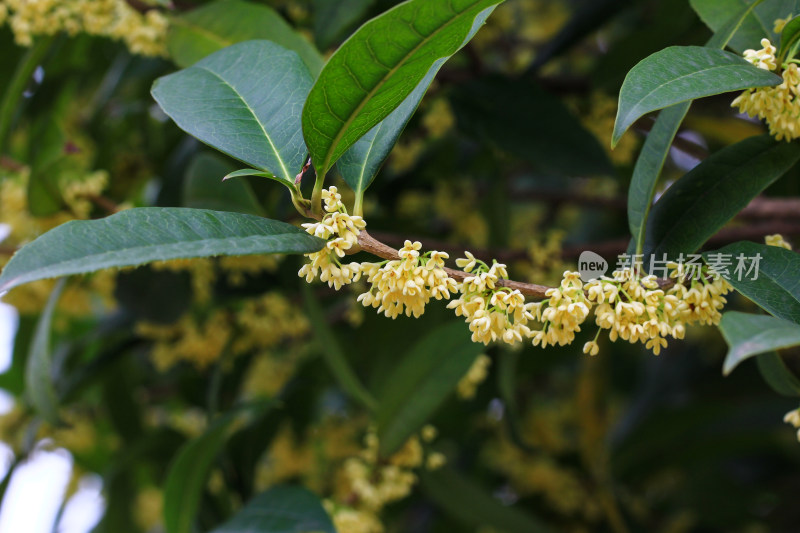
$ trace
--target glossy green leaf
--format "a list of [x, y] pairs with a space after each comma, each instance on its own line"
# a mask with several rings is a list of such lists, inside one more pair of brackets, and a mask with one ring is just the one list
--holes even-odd
[[471, 531], [489, 527], [494, 530], [510, 533], [541, 533], [554, 531], [544, 523], [519, 508], [505, 505], [491, 495], [489, 491], [476, 484], [473, 480], [461, 475], [451, 467], [447, 466], [432, 472], [426, 472], [421, 475], [421, 483], [423, 490], [429, 498], [447, 513]]
[[254, 497], [232, 518], [224, 524], [213, 529], [212, 533], [337, 533], [330, 517], [322, 505], [318, 496], [303, 487], [283, 485], [274, 487]]
[[230, 46], [207, 57], [190, 67], [157, 80], [152, 89], [152, 95], [163, 109], [183, 130], [209, 145], [260, 170], [267, 171], [282, 179], [290, 187], [294, 187], [294, 178], [305, 162], [307, 152], [301, 135], [300, 112], [312, 83], [311, 75], [297, 54], [269, 41], [249, 41]]
[[637, 247], [635, 253], [641, 253], [644, 243], [647, 222], [658, 180], [675, 136], [690, 107], [691, 102], [685, 102], [662, 110], [648, 134], [634, 167], [633, 173], [628, 192], [627, 210], [629, 229]]
[[276, 12], [266, 5], [238, 0], [219, 0], [171, 18], [167, 41], [167, 45], [170, 56], [180, 67], [186, 68], [214, 52], [237, 43], [252, 40], [268, 40], [297, 53], [313, 75], [318, 74], [323, 64], [322, 57], [312, 44], [299, 34]]
[[317, 45], [323, 50], [328, 48], [336, 42], [345, 32], [353, 27], [366, 13], [369, 8], [374, 4], [376, 0], [313, 0], [314, 26], [314, 34]]
[[232, 169], [229, 163], [214, 155], [202, 153], [195, 157], [188, 167], [183, 186], [183, 203], [185, 207], [223, 211], [229, 211], [263, 216], [264, 212], [250, 186], [245, 180], [222, 181], [231, 174]]
[[431, 2], [427, 0], [409, 0], [366, 23], [338, 49], [325, 66], [308, 96], [303, 112], [303, 132], [316, 169], [321, 174], [325, 174], [346, 150], [396, 108], [413, 92], [437, 60], [451, 56], [463, 46], [474, 27], [480, 26], [500, 0], [454, 0], [450, 2]]
[[312, 292], [309, 284], [303, 282], [302, 289], [306, 312], [313, 327], [313, 333], [324, 360], [334, 377], [345, 392], [350, 396], [372, 411], [376, 409], [377, 403], [374, 397], [362, 383], [347, 360], [344, 350], [327, 322], [323, 311]]
[[788, 368], [778, 353], [774, 352], [760, 355], [756, 360], [759, 371], [766, 382], [776, 392], [784, 396], [795, 397], [800, 396], [800, 381]]
[[[730, 258], [732, 263], [729, 274], [726, 278], [736, 290], [773, 315], [796, 323], [800, 323], [800, 259], [797, 253], [782, 248], [749, 242], [737, 242], [712, 252], [703, 253], [706, 261], [711, 261], [712, 254], [722, 254]], [[755, 258], [758, 258], [758, 279], [752, 279], [755, 275]], [[743, 269], [736, 271], [741, 258]]]
[[26, 393], [28, 399], [35, 410], [43, 419], [55, 425], [58, 421], [58, 397], [54, 381], [53, 370], [53, 356], [51, 346], [51, 334], [53, 315], [58, 301], [65, 285], [66, 279], [61, 279], [55, 286], [37, 323], [31, 343], [29, 351], [25, 375]]
[[166, 533], [192, 533], [201, 498], [208, 476], [213, 465], [228, 439], [236, 429], [248, 420], [250, 416], [257, 416], [267, 410], [272, 404], [265, 402], [240, 408], [226, 414], [215, 421], [206, 432], [186, 443], [179, 451], [169, 468], [164, 488], [164, 523], [166, 527]]
[[411, 347], [408, 354], [397, 367], [390, 382], [386, 386], [381, 396], [376, 417], [381, 455], [388, 456], [401, 447], [407, 439], [422, 427], [455, 388], [460, 379], [465, 375], [477, 357], [486, 348], [481, 344], [472, 342], [467, 328], [461, 321], [449, 323], [433, 330]]
[[560, 99], [550, 94], [536, 84], [524, 79], [511, 79], [500, 76], [493, 76], [462, 85], [453, 95], [452, 100], [461, 129], [500, 149], [530, 162], [536, 169], [548, 174], [563, 176], [610, 175], [615, 172], [605, 152], [597, 140], [564, 105]]
[[245, 214], [183, 208], [137, 208], [123, 211], [103, 219], [68, 222], [46, 233], [25, 246], [14, 255], [0, 275], [0, 293], [30, 281], [68, 275], [86, 273], [103, 269], [138, 265], [160, 260], [227, 255], [245, 255], [279, 253], [309, 253], [321, 249], [325, 242], [308, 234], [303, 230], [285, 223]]
[[409, 96], [391, 113], [352, 145], [341, 157], [337, 163], [337, 168], [345, 181], [356, 193], [358, 199], [371, 184], [388, 156], [411, 117], [416, 110], [429, 86], [444, 61], [440, 60], [435, 63], [428, 73]]
[[672, 46], [651, 55], [634, 66], [627, 75], [620, 91], [619, 104], [611, 145], [616, 144], [628, 128], [639, 118], [647, 113], [693, 99], [754, 87], [778, 85], [783, 80], [777, 75], [766, 70], [757, 68], [739, 56], [719, 49], [694, 46]]
[[[691, 100], [665, 109], [660, 113], [647, 137], [636, 162], [628, 192], [627, 210], [629, 226], [633, 239], [632, 253], [639, 254], [643, 252], [647, 221], [660, 175], [676, 134], [691, 105]], [[707, 43], [707, 47], [725, 48], [743, 22], [750, 15], [753, 6], [745, 6], [734, 13], [730, 20], [722, 25]]]
[[[731, 39], [729, 47], [741, 53], [746, 49], [760, 49], [760, 39], [767, 37], [777, 46], [779, 36], [773, 32], [775, 20], [800, 12], [800, 3], [796, 0], [767, 0], [758, 2], [752, 13], [747, 16]], [[754, 0], [690, 0], [690, 4], [705, 24], [714, 31], [718, 31], [731, 17], [745, 6], [750, 6], [754, 5]]]
[[800, 158], [800, 144], [776, 141], [768, 135], [749, 138], [716, 152], [693, 169], [669, 188], [653, 206], [646, 232], [645, 253], [655, 253], [659, 259], [664, 253], [671, 257], [681, 253], [692, 253], [720, 229], [754, 198], [792, 167]]
[[741, 362], [753, 356], [780, 349], [800, 345], [800, 326], [796, 323], [766, 315], [758, 315], [739, 312], [724, 312], [719, 325], [722, 334], [728, 344], [729, 348], [723, 367], [723, 374], [727, 375]]

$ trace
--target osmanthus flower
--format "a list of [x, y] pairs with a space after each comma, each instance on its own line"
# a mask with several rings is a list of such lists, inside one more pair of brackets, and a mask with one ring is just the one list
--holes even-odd
[[449, 299], [451, 294], [457, 290], [456, 281], [448, 276], [444, 268], [444, 260], [449, 257], [445, 252], [431, 251], [420, 255], [421, 243], [406, 240], [403, 247], [398, 253], [401, 259], [385, 261], [381, 263], [362, 263], [361, 268], [371, 286], [367, 291], [358, 296], [358, 300], [366, 307], [373, 307], [393, 319], [402, 314], [419, 318], [423, 313], [432, 296], [435, 300]]
[[497, 285], [500, 279], [509, 279], [505, 264], [494, 262], [491, 267], [476, 258], [469, 252], [465, 252], [466, 258], [460, 258], [455, 263], [466, 272], [474, 274], [457, 286], [461, 297], [450, 302], [447, 307], [455, 310], [456, 316], [464, 316], [471, 332], [473, 342], [481, 342], [485, 344], [499, 340], [512, 345], [530, 336], [528, 322], [534, 319], [529, 309], [536, 304], [526, 304], [524, 297], [519, 291]]
[[786, 241], [784, 237], [780, 234], [774, 234], [765, 236], [765, 244], [771, 246], [780, 247], [788, 250], [792, 250], [792, 246], [790, 242]]
[[[675, 281], [673, 286], [666, 290], [660, 288], [654, 276], [640, 276], [631, 268], [616, 270], [610, 277], [603, 277], [586, 284], [586, 295], [590, 305], [594, 303], [595, 322], [598, 327], [609, 331], [609, 337], [612, 342], [620, 339], [633, 343], [641, 342], [657, 356], [667, 345], [667, 337], [681, 339], [685, 336], [686, 326], [693, 324], [717, 325], [721, 317], [720, 311], [726, 303], [724, 295], [732, 290], [731, 285], [707, 266], [690, 272], [683, 264], [670, 263], [670, 275]], [[583, 352], [592, 355], [598, 354], [599, 348], [596, 338], [584, 345]]]
[[754, 65], [765, 70], [775, 71], [782, 69], [780, 73], [783, 79], [782, 83], [774, 87], [762, 87], [747, 89], [732, 102], [731, 107], [737, 107], [739, 111], [753, 117], [757, 116], [766, 120], [771, 134], [778, 140], [790, 141], [800, 136], [800, 126], [798, 122], [800, 118], [800, 72], [796, 63], [791, 58], [782, 65], [778, 65], [775, 55], [776, 49], [768, 39], [761, 39], [762, 49], [758, 50], [746, 50], [743, 55], [745, 59], [749, 61]]
[[791, 424], [794, 428], [798, 428], [797, 437], [800, 442], [800, 409], [794, 409], [796, 410], [789, 411], [784, 417], [783, 421], [786, 423]]
[[541, 328], [531, 332], [534, 346], [563, 345], [571, 343], [575, 337], [575, 333], [581, 330], [580, 326], [586, 320], [591, 310], [591, 304], [585, 294], [579, 272], [565, 271], [559, 287], [549, 289], [545, 294], [549, 299], [531, 305], [530, 307], [534, 314], [535, 320], [542, 324]]
[[339, 260], [357, 243], [359, 232], [367, 226], [362, 217], [348, 215], [336, 187], [332, 186], [328, 189], [323, 191], [322, 196], [324, 203], [325, 214], [319, 222], [301, 224], [308, 233], [328, 241], [325, 248], [317, 252], [305, 254], [310, 260], [299, 270], [298, 275], [305, 278], [309, 283], [318, 277], [321, 281], [338, 290], [343, 286], [359, 280], [362, 272], [361, 265], [357, 262], [344, 264]]

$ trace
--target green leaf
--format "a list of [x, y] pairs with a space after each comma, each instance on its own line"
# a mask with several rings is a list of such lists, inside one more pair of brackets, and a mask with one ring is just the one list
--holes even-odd
[[487, 527], [507, 533], [542, 533], [552, 531], [547, 525], [518, 508], [504, 505], [472, 480], [460, 474], [450, 467], [445, 467], [432, 472], [421, 473], [421, 484], [426, 495], [447, 513], [471, 530], [476, 530]]
[[58, 397], [53, 379], [53, 361], [51, 347], [51, 337], [52, 321], [55, 308], [65, 285], [66, 279], [61, 279], [55, 286], [37, 323], [31, 344], [25, 373], [26, 395], [36, 412], [45, 420], [53, 424], [57, 424], [59, 420], [58, 413]]
[[324, 175], [340, 157], [361, 137], [385, 118], [409, 96], [439, 59], [451, 56], [462, 47], [475, 28], [480, 26], [500, 0], [453, 0], [449, 2], [431, 2], [427, 0], [410, 0], [399, 5], [366, 23], [338, 49], [325, 66], [308, 96], [303, 112], [303, 132], [318, 174]]
[[433, 330], [411, 347], [410, 351], [393, 373], [393, 378], [386, 386], [380, 399], [376, 420], [380, 445], [380, 453], [384, 456], [389, 456], [403, 445], [409, 437], [421, 428], [454, 389], [459, 381], [467, 372], [476, 358], [486, 348], [481, 344], [472, 342], [467, 328], [461, 321], [449, 323]]
[[327, 49], [339, 39], [344, 33], [355, 25], [366, 13], [375, 0], [313, 0], [314, 26], [314, 33], [316, 42], [320, 49]]
[[694, 99], [752, 87], [772, 86], [782, 82], [781, 77], [766, 70], [757, 68], [739, 56], [719, 49], [694, 46], [672, 46], [647, 57], [632, 68], [627, 75], [620, 91], [619, 104], [612, 140], [612, 146], [616, 144], [624, 133], [635, 121], [646, 113]]
[[685, 102], [665, 109], [661, 111], [646, 139], [635, 164], [628, 193], [627, 210], [629, 229], [636, 245], [636, 254], [641, 253], [643, 249], [647, 222], [659, 177], [676, 134], [692, 103]]
[[756, 360], [759, 371], [766, 382], [776, 392], [784, 396], [795, 397], [800, 396], [800, 381], [786, 366], [779, 354], [773, 352], [761, 355]]
[[587, 131], [558, 98], [550, 94], [537, 85], [525, 79], [513, 80], [499, 75], [482, 79], [460, 86], [452, 98], [459, 121], [459, 127], [504, 151], [514, 154], [528, 161], [537, 169], [545, 173], [563, 176], [610, 175], [615, 172], [604, 150], [593, 135]]
[[791, 47], [795, 45], [800, 39], [800, 16], [796, 16], [786, 23], [781, 33], [780, 46], [778, 54], [778, 57], [784, 57]]
[[800, 158], [800, 144], [779, 142], [767, 135], [749, 138], [714, 153], [671, 186], [653, 206], [646, 232], [645, 253], [655, 253], [659, 259], [664, 253], [671, 257], [680, 253], [692, 253], [730, 220], [755, 197], [792, 167]]
[[[737, 242], [712, 252], [707, 252], [703, 254], [707, 262], [713, 254], [722, 254], [731, 258], [732, 262], [730, 275], [725, 278], [739, 292], [773, 315], [800, 324], [800, 278], [797, 274], [800, 270], [800, 255], [782, 248], [749, 242]], [[747, 275], [747, 268], [754, 267], [752, 259], [760, 256], [758, 263], [758, 279], [752, 279], [753, 274]], [[740, 276], [734, 272], [740, 257], [743, 259], [745, 268]]]
[[[691, 100], [665, 109], [660, 113], [646, 139], [635, 165], [631, 182], [629, 186], [627, 210], [630, 231], [633, 237], [633, 253], [641, 254], [643, 250], [648, 216], [655, 196], [656, 187], [666, 159], [678, 130], [691, 105]], [[745, 6], [734, 13], [732, 17], [718, 29], [706, 45], [709, 47], [724, 48], [752, 10], [752, 6]]]
[[727, 375], [741, 362], [753, 356], [780, 349], [800, 345], [800, 325], [786, 320], [765, 315], [759, 315], [737, 312], [725, 312], [722, 317], [719, 326], [723, 336], [730, 347], [723, 366], [723, 374]]
[[332, 521], [322, 505], [318, 496], [306, 489], [298, 486], [284, 486], [274, 487], [254, 497], [233, 518], [211, 531], [214, 533], [337, 533]]
[[223, 211], [229, 211], [263, 216], [264, 212], [248, 183], [242, 180], [223, 182], [232, 172], [230, 164], [215, 155], [207, 154], [199, 154], [193, 159], [188, 168], [183, 186], [183, 205], [187, 207]]
[[322, 57], [312, 44], [294, 30], [281, 16], [268, 6], [239, 0], [220, 0], [171, 18], [167, 41], [167, 45], [170, 56], [180, 67], [185, 68], [213, 53], [236, 43], [252, 40], [268, 40], [297, 53], [314, 76], [318, 74], [323, 64]]
[[279, 253], [308, 253], [322, 249], [324, 242], [289, 224], [250, 215], [184, 208], [137, 208], [123, 211], [103, 219], [93, 220], [70, 221], [44, 234], [18, 251], [0, 274], [0, 293], [30, 281], [68, 275], [86, 273], [106, 268], [137, 266], [151, 261], [224, 255], [245, 255]]
[[[800, 3], [796, 0], [768, 0], [755, 7], [753, 13], [747, 16], [731, 39], [729, 44], [732, 49], [742, 53], [745, 49], [761, 49], [760, 40], [765, 37], [770, 39], [773, 44], [777, 44], [779, 38], [773, 31], [775, 19], [782, 18], [800, 12]], [[718, 31], [731, 17], [745, 6], [752, 6], [754, 0], [690, 0], [690, 4], [705, 24], [714, 31]]]
[[156, 80], [152, 89], [152, 95], [163, 109], [183, 130], [209, 145], [260, 170], [268, 171], [284, 181], [287, 186], [294, 189], [294, 178], [305, 162], [307, 152], [301, 135], [300, 112], [313, 80], [297, 54], [269, 41], [249, 41], [230, 46], [211, 55], [186, 69]]
[[259, 416], [272, 405], [271, 401], [246, 406], [226, 414], [217, 419], [204, 434], [189, 441], [180, 449], [169, 468], [164, 489], [164, 521], [167, 533], [192, 533], [200, 501], [210, 470], [229, 437], [252, 416]]
[[313, 327], [313, 333], [323, 357], [331, 372], [344, 391], [350, 396], [372, 411], [376, 409], [377, 403], [370, 391], [363, 385], [349, 363], [342, 347], [326, 320], [323, 311], [312, 292], [308, 283], [302, 283], [302, 289], [306, 312]]

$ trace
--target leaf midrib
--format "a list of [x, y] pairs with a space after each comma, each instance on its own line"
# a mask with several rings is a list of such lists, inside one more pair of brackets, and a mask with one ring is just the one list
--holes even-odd
[[[400, 61], [381, 78], [374, 88], [370, 90], [343, 123], [338, 132], [334, 137], [326, 154], [323, 164], [322, 173], [329, 171], [332, 155], [335, 151], [337, 146], [341, 139], [352, 124], [358, 114], [393, 74], [397, 72], [416, 51], [429, 42], [442, 31], [461, 19], [464, 13], [468, 12], [471, 8], [480, 3], [481, 0], [477, 0], [461, 12], [456, 12], [450, 4], [450, 7], [456, 15], [425, 38], [420, 40], [420, 42], [406, 54], [403, 57]], [[448, 56], [445, 55], [435, 59]]]
[[[198, 65], [194, 66], [209, 73], [218, 79], [232, 90], [243, 103], [247, 110], [252, 114], [255, 121], [259, 126], [264, 135], [284, 174], [284, 180], [289, 182], [290, 173], [277, 148], [253, 109], [237, 89], [221, 76], [212, 70], [204, 66]], [[261, 169], [267, 171], [269, 169]]]

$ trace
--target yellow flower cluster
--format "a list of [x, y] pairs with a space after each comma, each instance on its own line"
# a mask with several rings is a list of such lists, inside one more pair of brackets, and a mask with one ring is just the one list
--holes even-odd
[[[407, 497], [418, 480], [415, 470], [424, 466], [429, 469], [439, 468], [445, 461], [444, 456], [437, 452], [426, 452], [421, 441], [431, 442], [436, 436], [436, 430], [431, 426], [425, 426], [421, 432], [421, 438], [413, 435], [400, 450], [385, 460], [379, 457], [377, 435], [372, 431], [368, 432], [364, 440], [365, 448], [355, 457], [351, 457], [344, 462], [338, 474], [339, 479], [334, 497], [326, 502], [326, 507], [332, 516], [338, 531], [352, 531], [372, 533], [383, 533], [383, 527], [377, 516], [385, 505]], [[344, 505], [337, 502], [347, 502]]]
[[544, 347], [557, 344], [561, 346], [571, 343], [575, 337], [575, 333], [580, 331], [580, 326], [585, 320], [589, 314], [591, 307], [583, 291], [583, 283], [578, 272], [572, 272], [566, 271], [558, 287], [549, 289], [545, 292], [548, 299], [531, 305], [531, 310], [536, 321], [542, 323], [542, 328], [531, 332], [534, 346], [540, 345]]
[[450, 302], [447, 307], [455, 310], [456, 316], [464, 316], [471, 332], [473, 342], [481, 342], [485, 344], [498, 340], [514, 345], [525, 337], [529, 337], [531, 332], [527, 325], [534, 317], [530, 311], [534, 304], [526, 304], [524, 297], [519, 291], [497, 285], [500, 279], [509, 279], [505, 264], [494, 262], [490, 268], [485, 262], [476, 259], [470, 252], [465, 252], [466, 258], [460, 258], [455, 263], [466, 272], [474, 274], [457, 286], [461, 297]]
[[17, 43], [22, 46], [30, 46], [37, 35], [52, 35], [63, 31], [70, 35], [82, 33], [110, 38], [123, 41], [132, 53], [148, 56], [162, 56], [166, 54], [166, 36], [168, 25], [168, 18], [155, 9], [142, 14], [131, 8], [125, 0], [0, 0], [0, 23], [7, 19]]
[[420, 256], [421, 243], [406, 240], [404, 246], [399, 252], [400, 259], [376, 263], [362, 263], [361, 268], [371, 286], [368, 291], [358, 296], [358, 300], [366, 307], [373, 307], [393, 319], [402, 314], [417, 318], [423, 314], [426, 306], [432, 297], [438, 300], [450, 298], [451, 292], [455, 292], [457, 287], [456, 281], [448, 276], [444, 268], [444, 260], [449, 257], [446, 253], [434, 251], [428, 252]]
[[458, 383], [456, 390], [458, 396], [463, 399], [470, 399], [474, 397], [480, 384], [484, 382], [488, 375], [488, 369], [491, 363], [491, 359], [486, 354], [481, 354], [475, 360], [467, 372]]
[[[640, 277], [631, 269], [616, 270], [610, 278], [601, 278], [588, 283], [586, 287], [588, 300], [597, 305], [595, 309], [596, 324], [602, 329], [607, 329], [612, 342], [619, 338], [632, 343], [641, 342], [657, 356], [666, 345], [668, 336], [678, 339], [684, 338], [687, 324], [718, 324], [721, 317], [720, 311], [726, 303], [724, 295], [733, 289], [723, 278], [704, 267], [697, 276], [682, 264], [670, 264], [670, 277], [676, 281], [668, 290], [660, 289], [655, 276]], [[596, 339], [584, 345], [584, 352], [594, 356], [599, 350]]]
[[[192, 362], [197, 368], [202, 369], [217, 361], [226, 349], [233, 356], [252, 351], [267, 352], [280, 343], [301, 340], [306, 336], [310, 328], [306, 317], [278, 293], [267, 293], [259, 298], [248, 300], [234, 313], [224, 308], [218, 308], [205, 318], [200, 318], [187, 314], [173, 324], [165, 325], [142, 322], [136, 325], [136, 334], [155, 341], [151, 356], [156, 367], [163, 372], [181, 361]], [[292, 368], [296, 361], [291, 360]]]
[[793, 427], [798, 429], [797, 434], [798, 441], [800, 441], [800, 409], [796, 409], [788, 412], [784, 417], [784, 422], [792, 425]]
[[[790, 63], [783, 68], [781, 74], [784, 82], [774, 87], [763, 87], [747, 89], [732, 102], [731, 107], [737, 107], [739, 111], [753, 117], [757, 116], [766, 120], [771, 134], [778, 140], [790, 141], [800, 136], [800, 128], [797, 123], [800, 116], [800, 72], [796, 63]], [[768, 39], [762, 39], [761, 43], [763, 48], [759, 50], [746, 50], [743, 57], [758, 67], [767, 70], [775, 70], [780, 66], [776, 64], [775, 49]]]
[[357, 281], [361, 276], [361, 265], [356, 262], [343, 265], [340, 261], [353, 246], [357, 245], [359, 231], [365, 228], [366, 224], [362, 217], [348, 215], [337, 188], [332, 186], [321, 193], [324, 203], [325, 214], [320, 222], [302, 224], [308, 233], [320, 238], [328, 240], [326, 247], [319, 251], [305, 255], [311, 260], [301, 268], [297, 275], [305, 278], [308, 283], [317, 278], [338, 290], [343, 286]]
[[[73, 180], [60, 182], [61, 193], [72, 208], [71, 212], [63, 211], [44, 217], [35, 217], [30, 213], [27, 194], [27, 188], [31, 170], [26, 167], [16, 172], [5, 172], [0, 169], [0, 224], [7, 225], [9, 233], [2, 245], [12, 249], [23, 245], [49, 230], [72, 219], [88, 217], [91, 206], [86, 205], [85, 195], [101, 194], [106, 182], [106, 171], [97, 171], [84, 176], [73, 176]], [[113, 271], [106, 270], [70, 283], [59, 300], [58, 311], [63, 315], [71, 317], [87, 316], [95, 311], [111, 309], [114, 305], [113, 292], [115, 285], [115, 275]], [[41, 280], [17, 288], [2, 297], [4, 302], [14, 306], [21, 314], [33, 314], [41, 311], [48, 299], [55, 284], [55, 280]], [[0, 257], [0, 269], [10, 258], [10, 254], [2, 253]]]

